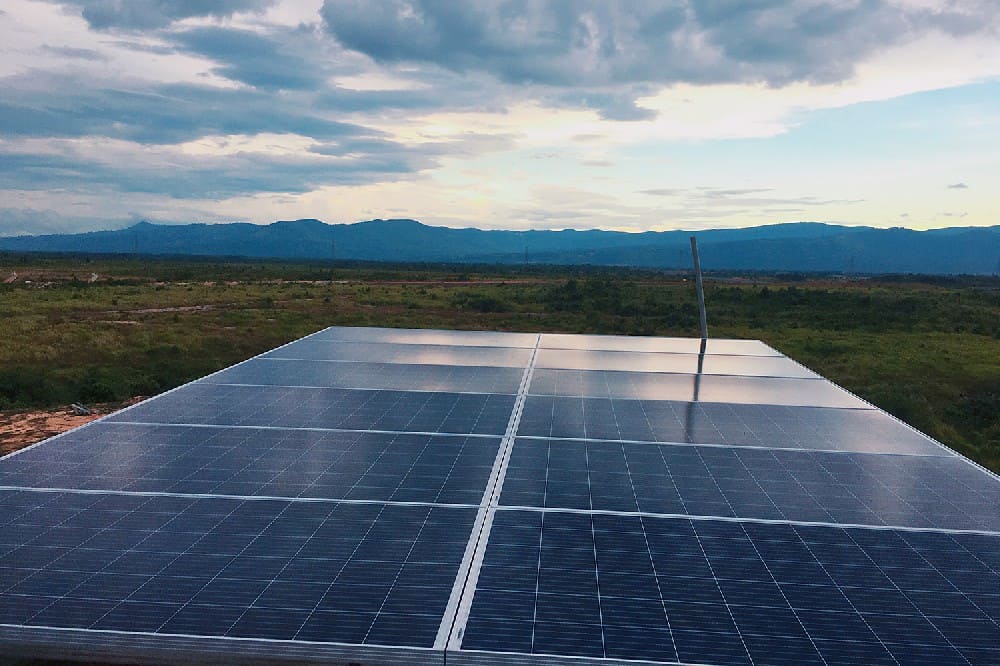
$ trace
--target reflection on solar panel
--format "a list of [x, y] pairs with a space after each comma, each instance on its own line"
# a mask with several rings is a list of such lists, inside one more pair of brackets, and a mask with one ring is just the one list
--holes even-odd
[[683, 339], [348, 328], [330, 328], [0, 460], [0, 653], [11, 655], [181, 662], [210, 659], [347, 661], [357, 663], [612, 663], [1000, 663], [1000, 479], [757, 341]]

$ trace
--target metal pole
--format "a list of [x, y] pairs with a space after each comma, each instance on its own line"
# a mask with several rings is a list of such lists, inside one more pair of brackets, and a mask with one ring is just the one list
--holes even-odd
[[692, 234], [690, 241], [694, 266], [696, 283], [696, 287], [700, 316], [701, 337], [703, 341], [707, 339], [707, 322], [702, 277], [696, 238]]

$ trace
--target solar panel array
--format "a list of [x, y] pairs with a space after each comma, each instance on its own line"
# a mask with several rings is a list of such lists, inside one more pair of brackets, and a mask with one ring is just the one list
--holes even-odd
[[1000, 479], [757, 341], [650, 338], [332, 327], [0, 460], [0, 651], [12, 655], [178, 661], [203, 659], [344, 660], [356, 663], [611, 663], [1000, 663]]

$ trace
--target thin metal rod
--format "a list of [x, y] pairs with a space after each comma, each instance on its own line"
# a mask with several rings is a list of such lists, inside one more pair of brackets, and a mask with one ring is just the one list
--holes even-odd
[[706, 340], [708, 336], [707, 329], [707, 321], [704, 297], [702, 275], [696, 239], [692, 234], [690, 241], [693, 259], [695, 274], [697, 295], [700, 314], [700, 318], [701, 336], [702, 340]]

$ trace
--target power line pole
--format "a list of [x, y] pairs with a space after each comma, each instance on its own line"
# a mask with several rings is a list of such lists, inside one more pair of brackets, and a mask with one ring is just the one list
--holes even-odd
[[698, 300], [700, 319], [701, 337], [703, 342], [708, 339], [707, 330], [707, 321], [704, 297], [702, 275], [697, 245], [696, 238], [692, 235], [690, 239], [695, 275], [697, 296]]

